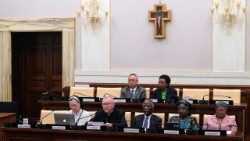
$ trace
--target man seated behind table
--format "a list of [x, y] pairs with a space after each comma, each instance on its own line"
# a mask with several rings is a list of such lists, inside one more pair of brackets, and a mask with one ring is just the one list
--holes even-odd
[[226, 112], [227, 112], [227, 107], [229, 106], [225, 103], [223, 102], [219, 102], [217, 103], [216, 104], [215, 115], [208, 116], [205, 120], [204, 118], [203, 126], [203, 130], [222, 130], [233, 131], [237, 131], [237, 125], [235, 119], [235, 118], [228, 116]]
[[71, 96], [69, 99], [69, 106], [71, 110], [69, 111], [74, 115], [75, 119], [75, 122], [77, 126], [86, 125], [84, 124], [90, 120], [90, 118], [89, 113], [81, 108], [81, 104], [79, 98], [76, 96]]
[[171, 82], [171, 80], [169, 76], [167, 75], [161, 75], [159, 78], [158, 88], [157, 89], [153, 91], [153, 99], [157, 99], [159, 101], [170, 103], [174, 103], [178, 102], [179, 99], [177, 95], [177, 91], [173, 88], [172, 88], [169, 86]]
[[121, 97], [124, 98], [128, 98], [135, 102], [139, 102], [144, 99], [146, 98], [146, 92], [145, 88], [144, 88], [140, 86], [138, 86], [138, 76], [135, 74], [133, 73], [128, 76], [128, 86], [123, 88], [122, 87], [121, 93]]
[[154, 109], [154, 105], [153, 101], [149, 99], [145, 99], [145, 100], [142, 105], [142, 106], [144, 113], [144, 114], [139, 115], [135, 117], [131, 125], [132, 128], [142, 128], [146, 129], [150, 132], [157, 132], [161, 130], [162, 129], [161, 125], [162, 123], [162, 119], [159, 117], [153, 114], [152, 113]]
[[105, 126], [110, 130], [117, 131], [119, 130], [120, 132], [123, 128], [127, 127], [127, 125], [125, 117], [125, 112], [119, 109], [115, 109], [114, 107], [115, 105], [114, 101], [112, 97], [108, 95], [107, 95], [103, 97], [102, 102], [102, 110], [97, 111], [95, 115], [90, 121], [99, 122], [104, 122], [104, 126]]
[[197, 131], [198, 129], [198, 125], [197, 120], [196, 118], [191, 116], [190, 110], [191, 108], [191, 104], [189, 102], [184, 100], [180, 100], [177, 104], [177, 108], [179, 116], [174, 116], [170, 118], [170, 122], [175, 122], [180, 123], [180, 129], [186, 129], [192, 132], [193, 131]]

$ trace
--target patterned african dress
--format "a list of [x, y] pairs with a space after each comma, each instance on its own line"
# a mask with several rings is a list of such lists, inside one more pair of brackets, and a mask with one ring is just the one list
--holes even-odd
[[189, 116], [184, 119], [180, 119], [180, 117], [178, 116], [174, 116], [170, 118], [170, 122], [179, 122], [180, 124], [180, 129], [196, 130], [198, 130], [198, 126], [197, 119], [194, 117]]

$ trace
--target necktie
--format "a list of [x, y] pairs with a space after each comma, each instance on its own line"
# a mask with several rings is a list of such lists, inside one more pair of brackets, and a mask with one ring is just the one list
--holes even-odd
[[147, 129], [148, 127], [148, 118], [147, 116], [144, 120], [144, 124], [143, 128]]
[[131, 92], [131, 96], [130, 97], [131, 99], [135, 99], [134, 93], [134, 89], [132, 89]]

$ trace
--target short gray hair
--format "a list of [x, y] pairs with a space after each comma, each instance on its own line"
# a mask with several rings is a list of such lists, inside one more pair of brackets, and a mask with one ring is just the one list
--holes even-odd
[[226, 103], [222, 101], [218, 101], [216, 104], [216, 109], [219, 108], [223, 108], [227, 110], [228, 107], [228, 103], [227, 105]]

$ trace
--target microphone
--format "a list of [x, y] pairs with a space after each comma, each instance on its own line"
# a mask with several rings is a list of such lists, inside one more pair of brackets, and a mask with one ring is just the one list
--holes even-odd
[[81, 95], [83, 97], [91, 97], [91, 96], [84, 94], [86, 93], [82, 94], [84, 93], [74, 92], [73, 96], [77, 96]]
[[[88, 118], [94, 116], [96, 114], [94, 113], [87, 116], [81, 117], [78, 118], [78, 119], [76, 123], [75, 122], [75, 126], [77, 126], [78, 122], [82, 119]], [[87, 123], [92, 119], [87, 119], [89, 120], [85, 123]]]
[[85, 94], [87, 93], [82, 93], [76, 92], [71, 96], [78, 96], [80, 101], [87, 102], [95, 102], [99, 101], [99, 98], [97, 97], [92, 96]]
[[49, 100], [49, 92], [51, 91], [44, 91], [46, 92], [42, 92], [43, 97], [41, 98], [44, 100]]
[[42, 100], [50, 100], [53, 99], [51, 100], [55, 99], [57, 100], [62, 99], [62, 96], [63, 94], [61, 90], [51, 89], [52, 90], [47, 90], [43, 92], [42, 91], [43, 98], [42, 96]]
[[117, 97], [109, 93], [105, 93], [103, 97], [109, 96], [113, 98], [117, 98]]
[[39, 124], [41, 125], [42, 124], [42, 120], [46, 117], [53, 113], [55, 111], [53, 110], [47, 114], [40, 119], [38, 123]]
[[208, 103], [209, 99], [208, 101], [204, 99], [206, 98], [204, 97], [209, 97], [211, 95], [203, 95], [202, 100], [199, 100], [199, 104], [208, 104], [209, 102]]
[[205, 101], [205, 99], [204, 98], [208, 96], [209, 98], [209, 95], [203, 95], [202, 100]]
[[213, 97], [216, 96], [217, 97], [221, 97], [230, 98], [231, 100], [231, 97], [230, 96], [220, 95], [213, 95]]

